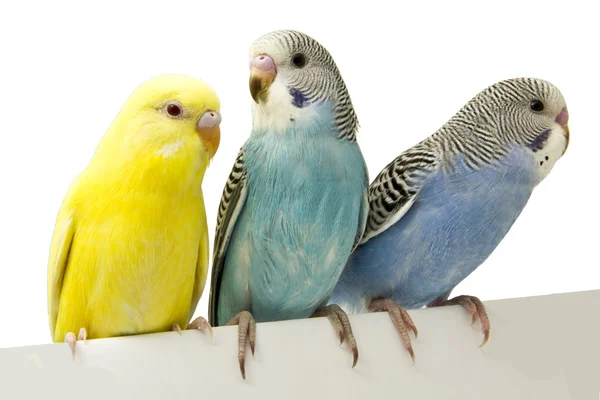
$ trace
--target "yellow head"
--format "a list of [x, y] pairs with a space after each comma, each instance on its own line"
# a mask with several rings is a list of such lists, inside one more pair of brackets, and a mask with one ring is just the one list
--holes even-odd
[[120, 171], [136, 174], [145, 175], [149, 179], [159, 179], [158, 174], [172, 180], [174, 174], [181, 174], [187, 169], [194, 169], [202, 175], [209, 161], [217, 151], [220, 140], [220, 104], [216, 93], [205, 83], [198, 79], [181, 75], [163, 75], [150, 80], [139, 86], [128, 99], [99, 145], [88, 168], [99, 168], [107, 173], [120, 174]]

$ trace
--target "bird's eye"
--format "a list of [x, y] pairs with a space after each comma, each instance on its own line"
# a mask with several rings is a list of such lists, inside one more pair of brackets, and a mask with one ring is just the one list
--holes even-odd
[[177, 118], [181, 117], [183, 113], [183, 109], [181, 105], [178, 102], [172, 101], [165, 105], [164, 110], [167, 115], [173, 118]]
[[544, 105], [542, 101], [538, 100], [532, 100], [530, 104], [530, 109], [535, 112], [540, 112], [544, 110]]
[[302, 53], [297, 53], [292, 56], [292, 64], [298, 68], [303, 68], [306, 64], [306, 56]]

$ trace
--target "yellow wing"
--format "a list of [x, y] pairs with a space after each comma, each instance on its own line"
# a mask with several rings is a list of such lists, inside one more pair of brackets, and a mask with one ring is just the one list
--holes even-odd
[[51, 243], [47, 274], [48, 274], [47, 288], [48, 292], [48, 314], [51, 334], [54, 339], [54, 336], [59, 307], [61, 291], [67, 265], [69, 254], [75, 231], [73, 221], [73, 214], [71, 208], [73, 195], [77, 185], [77, 180], [75, 180], [68, 191], [58, 213]]
[[195, 279], [192, 297], [188, 319], [188, 323], [192, 318], [204, 289], [206, 283], [207, 277], [209, 257], [209, 240], [204, 203], [202, 201], [202, 220], [199, 228], [201, 231], [199, 246], [199, 250], [196, 268]]

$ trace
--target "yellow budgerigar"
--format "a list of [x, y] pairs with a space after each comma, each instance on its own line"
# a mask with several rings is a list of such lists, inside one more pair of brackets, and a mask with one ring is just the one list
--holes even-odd
[[[58, 214], [51, 245], [48, 269], [48, 309], [51, 334], [54, 341], [67, 341], [74, 356], [76, 340], [175, 330], [186, 327], [194, 312], [206, 282], [208, 259], [208, 233], [201, 185], [206, 168], [218, 148], [220, 139], [220, 103], [216, 94], [204, 81], [181, 75], [165, 75], [150, 80], [138, 87], [127, 101], [98, 146], [87, 168], [75, 179], [68, 191]], [[211, 330], [205, 318], [197, 318], [188, 328]]]

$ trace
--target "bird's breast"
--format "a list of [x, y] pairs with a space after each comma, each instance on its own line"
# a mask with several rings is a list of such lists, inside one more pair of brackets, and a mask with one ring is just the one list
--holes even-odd
[[363, 282], [365, 294], [393, 297], [405, 307], [420, 307], [455, 286], [479, 266], [494, 250], [508, 232], [525, 206], [537, 182], [537, 176], [534, 170], [526, 168], [528, 161], [522, 154], [511, 154], [500, 163], [473, 170], [460, 158], [450, 167], [440, 169], [427, 179], [412, 206], [400, 220], [383, 232], [370, 240], [356, 250], [349, 265], [348, 274], [356, 278], [355, 282]]
[[231, 250], [236, 261], [249, 270], [249, 283], [253, 298], [253, 310], [264, 310], [265, 318], [302, 316], [313, 311], [330, 294], [349, 255], [357, 232], [362, 195], [365, 188], [365, 168], [357, 145], [332, 139], [306, 143], [289, 141], [270, 146], [258, 143], [246, 147], [248, 193], [244, 209], [240, 215], [232, 240]]
[[[75, 232], [61, 298], [76, 299], [70, 306], [83, 308], [87, 319], [85, 323], [92, 338], [137, 333], [167, 330], [173, 323], [185, 323], [189, 310], [199, 250], [201, 243], [205, 221], [204, 209], [202, 197], [191, 195], [179, 198], [157, 194], [105, 192], [103, 196], [93, 196], [85, 203], [77, 217]], [[63, 311], [69, 313], [68, 304]]]

